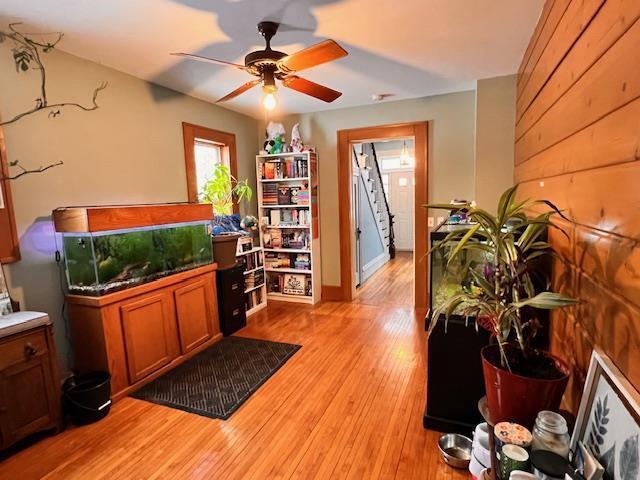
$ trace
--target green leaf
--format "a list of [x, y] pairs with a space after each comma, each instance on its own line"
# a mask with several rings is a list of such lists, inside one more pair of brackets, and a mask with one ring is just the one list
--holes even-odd
[[513, 203], [514, 202], [518, 187], [517, 184], [505, 191], [500, 198], [498, 206], [497, 215], [498, 224], [502, 225], [507, 217], [507, 212], [512, 209]]
[[527, 306], [542, 309], [555, 309], [577, 304], [579, 301], [561, 294], [547, 291], [548, 292], [542, 292], [535, 296], [513, 304], [515, 307], [520, 308]]
[[462, 249], [478, 230], [481, 225], [477, 224], [467, 230], [463, 237], [461, 238], [452, 252], [448, 255], [447, 264], [449, 266], [453, 260]]
[[460, 210], [464, 208], [468, 208], [468, 204], [458, 205], [449, 204], [445, 203], [435, 203], [431, 204], [423, 204], [422, 206], [425, 208], [432, 209], [451, 210], [456, 211]]

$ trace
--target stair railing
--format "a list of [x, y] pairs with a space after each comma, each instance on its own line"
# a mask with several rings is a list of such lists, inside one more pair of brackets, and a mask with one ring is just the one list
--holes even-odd
[[385, 216], [388, 221], [389, 247], [389, 253], [391, 258], [395, 258], [395, 250], [393, 220], [394, 216], [392, 215], [390, 210], [386, 192], [385, 192], [379, 163], [374, 144], [371, 143], [372, 154], [371, 170], [373, 174], [374, 183], [376, 183], [377, 198], [380, 205], [384, 205], [384, 210], [380, 213]]

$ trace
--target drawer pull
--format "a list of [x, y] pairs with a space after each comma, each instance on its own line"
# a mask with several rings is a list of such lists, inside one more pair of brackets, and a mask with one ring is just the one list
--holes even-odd
[[236, 316], [239, 315], [240, 311], [239, 309], [234, 309], [232, 313], [232, 316]]
[[28, 356], [35, 356], [38, 352], [37, 348], [30, 342], [29, 342], [24, 346], [25, 354]]
[[234, 283], [233, 285], [232, 283], [231, 289], [234, 290], [238, 289], [239, 285], [238, 283]]

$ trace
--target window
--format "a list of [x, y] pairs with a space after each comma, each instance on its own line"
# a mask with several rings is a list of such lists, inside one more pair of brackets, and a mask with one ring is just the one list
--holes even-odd
[[[232, 175], [237, 178], [237, 165], [235, 135], [192, 124], [183, 123], [183, 134], [185, 157], [185, 166], [187, 179], [188, 201], [193, 202], [198, 202], [198, 194], [205, 183], [210, 179], [217, 164], [222, 163], [228, 166]], [[237, 213], [237, 204], [234, 204], [234, 212]]]
[[400, 157], [381, 157], [381, 170], [389, 170], [412, 169], [415, 167], [415, 158], [409, 159], [409, 164], [402, 164]]
[[213, 176], [216, 166], [222, 162], [222, 150], [223, 146], [212, 142], [201, 139], [195, 139], [194, 144], [194, 154], [197, 192], [201, 192], [204, 186]]
[[[20, 261], [19, 238], [17, 232], [14, 214], [10, 183], [8, 179], [0, 180], [0, 262], [5, 263]], [[3, 131], [0, 126], [0, 177], [5, 177], [9, 176], [8, 162], [5, 147]]]

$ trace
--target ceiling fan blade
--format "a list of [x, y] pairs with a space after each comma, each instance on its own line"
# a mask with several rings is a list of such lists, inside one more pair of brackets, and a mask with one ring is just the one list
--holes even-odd
[[342, 93], [316, 83], [294, 75], [285, 77], [282, 81], [284, 86], [324, 101], [328, 103], [332, 102], [341, 96]]
[[278, 63], [280, 70], [286, 73], [290, 73], [300, 71], [306, 69], [341, 58], [348, 55], [348, 52], [342, 48], [339, 44], [330, 39], [311, 46], [291, 55], [282, 58]]
[[226, 101], [232, 99], [236, 97], [257, 85], [261, 83], [261, 79], [256, 79], [242, 85], [238, 88], [215, 102], [218, 103]]
[[243, 65], [233, 63], [221, 60], [215, 59], [210, 58], [198, 55], [192, 54], [183, 53], [179, 52], [180, 53], [171, 53], [172, 56], [178, 56], [198, 61], [214, 64], [227, 66], [231, 66], [243, 70], [248, 71], [249, 69]]

